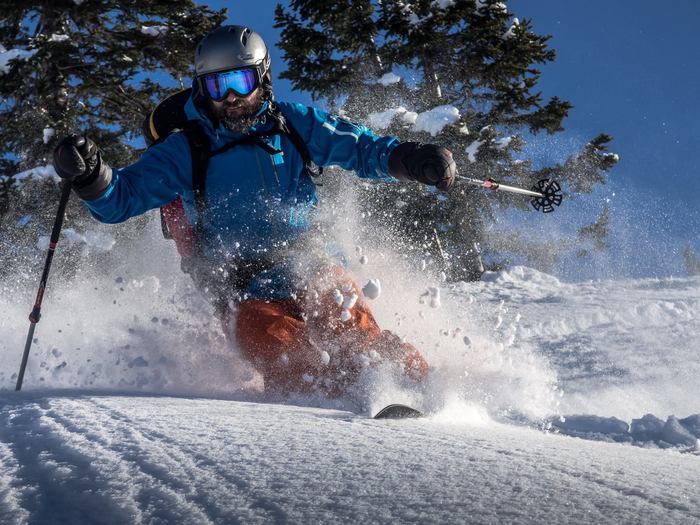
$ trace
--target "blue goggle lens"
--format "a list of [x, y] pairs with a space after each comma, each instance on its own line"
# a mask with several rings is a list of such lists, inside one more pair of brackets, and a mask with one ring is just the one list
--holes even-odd
[[233, 91], [238, 96], [244, 97], [251, 94], [257, 88], [257, 79], [254, 69], [239, 69], [207, 75], [203, 77], [203, 83], [209, 97], [217, 102], [222, 100], [226, 97], [229, 90]]

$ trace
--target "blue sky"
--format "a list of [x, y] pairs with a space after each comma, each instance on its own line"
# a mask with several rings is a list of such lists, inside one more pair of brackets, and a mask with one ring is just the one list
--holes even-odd
[[[531, 145], [532, 152], [547, 161], [559, 160], [602, 131], [615, 136], [612, 149], [621, 155], [621, 162], [612, 172], [609, 185], [600, 189], [590, 198], [557, 215], [558, 229], [567, 230], [562, 223], [594, 218], [606, 204], [611, 208], [612, 232], [610, 252], [585, 268], [572, 261], [560, 270], [563, 274], [589, 277], [619, 275], [666, 275], [683, 273], [680, 254], [688, 242], [700, 253], [700, 216], [697, 210], [700, 198], [700, 46], [697, 42], [697, 24], [700, 19], [700, 1], [675, 0], [666, 7], [655, 0], [536, 0], [509, 0], [507, 4], [516, 17], [532, 19], [536, 33], [552, 35], [551, 46], [557, 50], [557, 60], [544, 67], [540, 87], [546, 96], [557, 95], [574, 103], [574, 108], [565, 124], [565, 132], [552, 137], [543, 137]], [[272, 26], [276, 1], [260, 0], [254, 2], [207, 2], [211, 7], [228, 7], [230, 23], [245, 23], [257, 29], [271, 46], [278, 41], [278, 33]], [[277, 98], [310, 103], [308, 95], [292, 91], [288, 82], [275, 80]], [[272, 48], [274, 73], [284, 69], [279, 50]]]

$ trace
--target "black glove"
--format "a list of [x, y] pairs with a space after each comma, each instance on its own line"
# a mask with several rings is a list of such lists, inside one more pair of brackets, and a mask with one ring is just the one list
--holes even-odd
[[436, 187], [443, 190], [448, 189], [454, 181], [457, 174], [457, 167], [450, 151], [437, 145], [412, 142], [405, 142], [396, 147], [391, 153], [389, 159], [389, 175], [404, 180], [412, 180]]
[[82, 200], [95, 200], [103, 195], [111, 182], [111, 168], [101, 159], [101, 155], [95, 143], [89, 138], [76, 135], [71, 135], [61, 140], [54, 151], [54, 167], [58, 175], [63, 178], [72, 180], [72, 186], [75, 192]]

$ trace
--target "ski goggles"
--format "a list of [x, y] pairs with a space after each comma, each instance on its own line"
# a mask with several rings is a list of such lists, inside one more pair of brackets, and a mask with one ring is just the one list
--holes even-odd
[[204, 75], [199, 80], [205, 94], [211, 99], [217, 102], [223, 101], [231, 90], [238, 97], [246, 97], [252, 93], [258, 86], [258, 79], [255, 69], [238, 69]]

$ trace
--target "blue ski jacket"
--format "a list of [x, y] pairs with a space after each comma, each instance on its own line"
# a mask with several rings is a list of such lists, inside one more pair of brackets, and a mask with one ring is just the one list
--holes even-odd
[[[282, 153], [271, 155], [256, 145], [238, 145], [211, 158], [206, 175], [206, 210], [203, 216], [201, 247], [202, 255], [214, 261], [237, 257], [250, 260], [263, 257], [281, 247], [288, 246], [310, 227], [310, 217], [317, 202], [316, 186], [304, 168], [303, 158], [287, 135], [274, 135], [265, 141]], [[103, 222], [116, 223], [169, 203], [180, 195], [190, 224], [197, 222], [192, 185], [192, 162], [189, 144], [183, 133], [173, 133], [162, 142], [149, 148], [135, 164], [113, 171], [111, 184], [102, 197], [86, 203], [94, 217]], [[366, 127], [302, 104], [280, 102], [276, 104], [282, 114], [298, 132], [306, 144], [312, 161], [320, 167], [339, 166], [364, 178], [394, 180], [388, 173], [388, 157], [399, 142], [395, 137], [379, 137]], [[189, 119], [199, 121], [208, 136], [213, 150], [243, 136], [220, 125], [216, 128], [205, 112], [190, 99], [184, 108]], [[269, 107], [267, 101], [261, 109], [258, 122], [252, 131], [270, 130], [275, 125], [264, 117]]]

